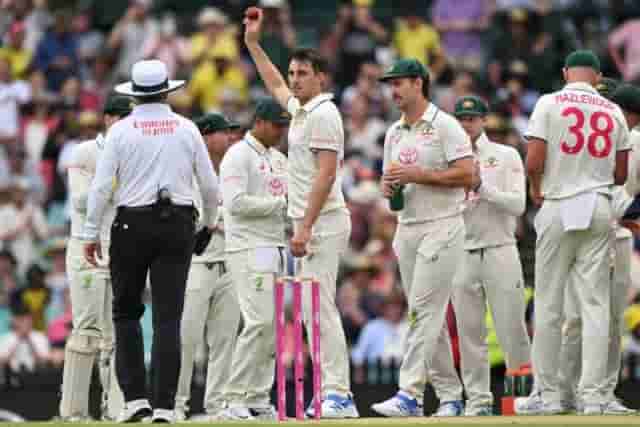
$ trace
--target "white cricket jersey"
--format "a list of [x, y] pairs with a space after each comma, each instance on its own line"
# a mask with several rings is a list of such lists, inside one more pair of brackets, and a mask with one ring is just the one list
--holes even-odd
[[114, 197], [114, 205], [128, 207], [147, 206], [156, 202], [158, 191], [164, 187], [170, 192], [173, 204], [194, 206], [193, 193], [193, 178], [197, 179], [203, 201], [203, 223], [211, 227], [215, 226], [218, 196], [218, 184], [203, 138], [194, 123], [186, 118], [173, 112], [168, 105], [159, 103], [137, 105], [128, 116], [115, 123], [107, 133], [104, 152], [98, 165], [96, 175], [89, 195], [87, 221], [85, 228], [85, 238], [91, 240], [97, 236], [97, 231], [101, 224], [105, 206], [110, 196], [113, 179], [117, 179], [118, 184]]
[[220, 168], [220, 176], [222, 184], [226, 246], [226, 252], [231, 252], [262, 247], [285, 247], [285, 218], [287, 187], [287, 158], [275, 148], [266, 149], [249, 131], [243, 140], [230, 147], [223, 158]]
[[516, 243], [515, 234], [518, 219], [525, 211], [526, 200], [525, 177], [523, 163], [517, 151], [511, 147], [495, 143], [489, 140], [484, 132], [477, 140], [477, 150], [474, 154], [475, 160], [479, 166], [482, 183], [477, 193], [469, 192], [464, 203], [464, 217], [466, 232], [465, 249], [469, 250], [507, 245]]
[[615, 186], [612, 192], [613, 196], [613, 204], [615, 216], [613, 226], [616, 233], [616, 238], [620, 239], [633, 237], [631, 231], [626, 228], [619, 226], [618, 221], [632, 201], [636, 194], [640, 193], [640, 131], [635, 127], [629, 134], [630, 146], [630, 150], [628, 162], [628, 173], [627, 180], [624, 186]]
[[622, 112], [618, 106], [599, 95], [596, 89], [586, 83], [578, 82], [567, 84], [562, 90], [544, 96], [539, 99], [531, 116], [528, 129], [525, 136], [529, 138], [536, 138], [546, 141], [546, 159], [541, 188], [543, 197], [547, 199], [563, 199], [591, 191], [609, 193], [614, 181], [615, 159], [617, 152], [629, 149], [627, 124]]
[[338, 156], [338, 167], [335, 180], [328, 197], [320, 212], [321, 215], [336, 209], [345, 208], [345, 202], [342, 190], [342, 167], [344, 156], [344, 132], [342, 119], [339, 110], [332, 101], [333, 96], [329, 94], [320, 94], [312, 99], [302, 106], [297, 98], [291, 97], [287, 104], [287, 110], [292, 116], [288, 137], [288, 153], [289, 163], [288, 172], [289, 198], [288, 215], [295, 220], [304, 218], [308, 200], [316, 174], [318, 170], [316, 155], [317, 150], [326, 150], [335, 151]]
[[[439, 171], [446, 170], [452, 162], [473, 155], [470, 139], [458, 121], [435, 105], [430, 103], [419, 121], [409, 128], [402, 118], [391, 126], [387, 132], [384, 145], [384, 169], [387, 170], [393, 162], [403, 166], [416, 165], [426, 169]], [[437, 220], [462, 214], [460, 206], [465, 197], [465, 189], [411, 183], [406, 185], [404, 191], [404, 209], [399, 212], [399, 221], [402, 225]]]
[[[96, 166], [104, 147], [104, 137], [100, 134], [96, 139], [82, 142], [73, 146], [68, 165], [67, 164], [68, 181], [71, 204], [71, 237], [81, 239], [84, 235], [84, 227], [86, 219], [87, 205], [88, 196], [92, 181], [96, 172]], [[101, 227], [100, 238], [104, 243], [110, 241], [110, 230], [111, 224], [115, 215], [115, 207], [112, 203], [108, 203], [105, 212]], [[112, 184], [112, 191], [115, 191], [116, 183], [115, 180]]]

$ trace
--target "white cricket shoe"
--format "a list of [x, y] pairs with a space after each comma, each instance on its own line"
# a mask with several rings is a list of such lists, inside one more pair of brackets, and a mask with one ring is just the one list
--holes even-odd
[[417, 399], [400, 391], [393, 397], [385, 401], [371, 405], [371, 409], [375, 412], [386, 417], [420, 417], [424, 416], [423, 406], [419, 403]]
[[247, 407], [237, 407], [229, 407], [221, 412], [218, 418], [222, 420], [239, 420], [241, 421], [252, 420], [256, 419], [252, 415], [250, 411]]
[[175, 423], [176, 419], [174, 411], [169, 409], [154, 409], [153, 414], [151, 420], [152, 423]]
[[358, 418], [359, 414], [354, 401], [352, 397], [348, 396], [346, 397], [336, 394], [328, 394], [322, 404], [322, 418]]
[[603, 412], [604, 415], [634, 415], [638, 413], [638, 411], [627, 407], [618, 400], [614, 399], [604, 405]]
[[139, 399], [133, 401], [127, 402], [124, 407], [122, 412], [118, 418], [118, 422], [121, 423], [140, 422], [145, 418], [151, 416], [153, 412], [149, 403], [147, 399]]
[[540, 394], [536, 393], [526, 397], [519, 397], [515, 399], [514, 406], [515, 413], [518, 415], [556, 415], [565, 413], [565, 409], [560, 402], [544, 402]]
[[464, 401], [460, 400], [451, 401], [441, 402], [436, 412], [431, 416], [436, 417], [451, 417], [462, 416], [464, 412]]
[[490, 405], [481, 405], [474, 407], [466, 407], [464, 412], [464, 416], [467, 417], [491, 416], [493, 416], [493, 407]]
[[174, 415], [176, 422], [182, 422], [187, 420], [187, 417], [184, 409], [182, 408], [174, 408]]

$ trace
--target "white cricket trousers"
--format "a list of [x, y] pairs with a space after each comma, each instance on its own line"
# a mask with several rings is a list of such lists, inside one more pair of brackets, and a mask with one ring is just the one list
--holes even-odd
[[240, 320], [240, 313], [236, 295], [231, 278], [231, 272], [227, 271], [227, 264], [222, 261], [206, 263], [193, 263], [190, 268], [185, 296], [184, 310], [181, 322], [181, 366], [176, 397], [176, 407], [188, 413], [188, 404], [191, 394], [191, 383], [196, 353], [200, 344], [204, 341], [208, 350], [207, 375], [204, 402], [204, 407], [207, 414], [214, 415], [222, 409], [228, 399], [230, 371]]
[[611, 203], [607, 196], [598, 193], [589, 229], [565, 232], [561, 215], [561, 200], [545, 200], [534, 221], [537, 234], [535, 277], [535, 334], [533, 344], [533, 365], [537, 390], [540, 391], [544, 402], [558, 402], [562, 399], [558, 374], [562, 336], [565, 290], [571, 280], [575, 282], [576, 298], [579, 304], [582, 321], [582, 373], [579, 385], [579, 394], [585, 404], [600, 404], [605, 390], [605, 380], [609, 349], [610, 307], [610, 287], [609, 266]]
[[[622, 337], [624, 333], [624, 313], [626, 306], [628, 290], [631, 282], [630, 263], [631, 259], [633, 242], [631, 236], [614, 240], [614, 257], [613, 276], [611, 284], [610, 331], [604, 395], [605, 399], [610, 400], [615, 399], [614, 392], [618, 382], [622, 353]], [[582, 336], [582, 323], [576, 293], [576, 282], [569, 282], [565, 296], [565, 319], [563, 329], [560, 368], [559, 374], [562, 399], [566, 401], [574, 401], [581, 372]]]
[[398, 259], [403, 288], [408, 301], [409, 319], [409, 329], [405, 345], [404, 357], [400, 368], [399, 379], [399, 388], [420, 400], [421, 402], [439, 340], [447, 341], [445, 337], [441, 337], [447, 308], [451, 293], [455, 271], [463, 254], [464, 226], [462, 215], [434, 221], [408, 225], [399, 224], [393, 243], [394, 250]]
[[[524, 318], [525, 308], [525, 299], [522, 270], [517, 248], [515, 244], [465, 251], [458, 271], [455, 276], [452, 299], [456, 315], [461, 359], [461, 373], [468, 399], [466, 407], [475, 408], [494, 404], [490, 386], [490, 366], [488, 358], [487, 331], [486, 322], [487, 304], [491, 313], [499, 343], [505, 354], [506, 365], [508, 369], [519, 369], [522, 365], [530, 362], [530, 343]], [[434, 365], [434, 369], [439, 371], [451, 368]], [[433, 361], [442, 362], [439, 357]]]
[[[338, 209], [320, 215], [313, 228], [311, 240], [308, 246], [310, 254], [298, 260], [296, 264], [296, 275], [303, 277], [314, 277], [320, 282], [320, 332], [322, 389], [323, 397], [328, 393], [338, 393], [345, 396], [350, 394], [349, 354], [339, 311], [336, 305], [337, 276], [340, 259], [347, 249], [351, 230], [351, 222], [349, 210], [344, 209]], [[308, 337], [312, 337], [311, 286], [303, 286], [303, 317]], [[300, 227], [300, 221], [294, 221], [294, 228]]]

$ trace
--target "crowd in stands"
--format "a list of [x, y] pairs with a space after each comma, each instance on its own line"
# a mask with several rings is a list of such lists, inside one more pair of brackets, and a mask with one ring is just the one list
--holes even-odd
[[[329, 60], [333, 72], [330, 87], [344, 116], [345, 135], [344, 190], [352, 215], [353, 229], [349, 254], [344, 258], [337, 298], [355, 364], [382, 358], [402, 358], [401, 341], [406, 328], [406, 302], [399, 288], [399, 277], [392, 242], [396, 222], [378, 186], [385, 130], [399, 117], [388, 90], [377, 81], [383, 71], [397, 57], [417, 57], [431, 72], [431, 99], [445, 111], [451, 111], [458, 96], [478, 94], [489, 102], [492, 112], [486, 120], [490, 139], [513, 147], [525, 156], [523, 133], [538, 96], [563, 86], [561, 68], [566, 54], [577, 47], [593, 49], [602, 59], [605, 76], [640, 82], [640, 2], [633, 0], [250, 0], [217, 0], [214, 8], [208, 0], [0, 0], [0, 365], [13, 370], [34, 370], [40, 365], [61, 365], [71, 320], [64, 252], [69, 220], [66, 168], [72, 147], [80, 141], [95, 137], [101, 130], [101, 106], [115, 84], [128, 79], [132, 63], [145, 58], [159, 58], [167, 64], [171, 77], [188, 79], [187, 87], [169, 97], [174, 110], [188, 117], [216, 110], [247, 127], [252, 120], [252, 106], [266, 93], [243, 46], [241, 21], [245, 7], [257, 4], [265, 9], [266, 21], [262, 44], [279, 69], [286, 72], [290, 51], [297, 46], [314, 46]], [[634, 253], [632, 290], [626, 319], [629, 332], [627, 352], [640, 355], [640, 286], [639, 257]], [[528, 208], [517, 229], [526, 285], [533, 287], [534, 208]], [[451, 309], [447, 321], [456, 346], [455, 315]], [[492, 344], [495, 365], [501, 362], [494, 334]], [[528, 323], [534, 314], [531, 301], [527, 313]]]

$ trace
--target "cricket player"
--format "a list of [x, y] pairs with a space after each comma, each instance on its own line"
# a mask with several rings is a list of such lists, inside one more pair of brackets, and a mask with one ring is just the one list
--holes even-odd
[[[225, 244], [223, 210], [219, 205], [216, 227], [206, 248], [201, 255], [194, 255], [187, 282], [183, 315], [181, 323], [181, 343], [182, 359], [175, 406], [176, 420], [183, 422], [189, 409], [188, 404], [191, 394], [191, 384], [195, 355], [199, 345], [204, 337], [208, 350], [208, 364], [204, 406], [206, 415], [192, 418], [199, 421], [208, 421], [216, 418], [225, 407], [231, 363], [240, 321], [240, 313], [228, 266], [225, 257]], [[210, 113], [194, 120], [204, 138], [211, 161], [216, 174], [220, 174], [220, 164], [227, 150], [233, 143], [231, 130], [240, 127], [219, 114]]]
[[[455, 277], [452, 297], [458, 327], [462, 377], [468, 399], [464, 416], [481, 416], [492, 415], [493, 401], [490, 385], [490, 367], [488, 359], [487, 333], [485, 319], [488, 304], [496, 329], [498, 340], [505, 353], [507, 369], [518, 370], [530, 363], [530, 343], [524, 319], [525, 304], [522, 269], [516, 244], [515, 232], [518, 219], [524, 212], [526, 200], [524, 166], [518, 153], [513, 148], [490, 141], [484, 131], [488, 109], [484, 101], [475, 96], [465, 96], [456, 101], [454, 114], [471, 139], [475, 160], [480, 171], [481, 182], [475, 190], [468, 192], [464, 205], [464, 218], [466, 233], [463, 259]], [[439, 367], [436, 363], [446, 359], [435, 357], [433, 370], [448, 369]]]
[[[317, 52], [304, 48], [293, 53], [289, 68], [289, 86], [259, 45], [263, 16], [262, 9], [252, 9], [258, 11], [256, 19], [245, 18], [245, 43], [267, 88], [277, 101], [293, 116], [288, 135], [288, 147], [289, 167], [288, 171], [289, 193], [288, 215], [292, 218], [294, 234], [290, 242], [291, 254], [297, 258], [295, 275], [316, 278], [320, 284], [321, 366], [322, 374], [322, 417], [327, 418], [354, 418], [359, 416], [350, 389], [349, 356], [339, 312], [335, 303], [337, 274], [340, 256], [346, 251], [351, 230], [350, 213], [346, 207], [342, 190], [342, 164], [344, 156], [344, 135], [342, 118], [330, 94], [323, 92], [328, 72], [328, 64]], [[311, 336], [311, 292], [307, 286], [303, 291], [303, 316], [307, 330], [307, 336]], [[306, 414], [312, 416], [311, 404]]]
[[[631, 197], [640, 192], [638, 173], [640, 133], [635, 129], [640, 123], [640, 89], [630, 85], [624, 85], [617, 90], [618, 83], [611, 79], [603, 79], [596, 87], [600, 94], [620, 106], [625, 116], [630, 132], [630, 146], [628, 179], [625, 185], [615, 187], [613, 191], [613, 205], [614, 215], [612, 231], [612, 250], [613, 266], [611, 288], [610, 314], [611, 318], [609, 346], [603, 409], [604, 415], [631, 415], [637, 412], [625, 406], [616, 398], [614, 391], [618, 382], [622, 352], [623, 316], [627, 301], [627, 295], [631, 278], [630, 265], [633, 241], [631, 231], [619, 225], [619, 219], [631, 201]], [[565, 320], [563, 328], [559, 376], [561, 392], [561, 403], [566, 411], [577, 409], [576, 395], [577, 383], [581, 373], [581, 355], [582, 341], [581, 336], [582, 324], [576, 295], [578, 283], [573, 282], [568, 284], [565, 298]]]
[[[372, 405], [374, 411], [385, 416], [405, 417], [421, 415], [424, 390], [442, 329], [452, 288], [454, 275], [463, 256], [464, 224], [460, 207], [465, 197], [465, 187], [476, 188], [480, 178], [474, 171], [473, 154], [469, 136], [454, 118], [429, 101], [429, 74], [423, 65], [415, 59], [398, 60], [382, 77], [382, 81], [390, 83], [394, 102], [403, 115], [386, 133], [384, 148], [384, 173], [382, 179], [382, 191], [386, 197], [393, 197], [395, 191], [401, 191], [405, 205], [399, 212], [397, 228], [393, 244], [398, 260], [403, 288], [409, 304], [409, 330], [405, 347], [405, 355], [400, 368], [398, 393], [386, 401]], [[455, 406], [455, 413], [462, 411], [461, 407]]]
[[290, 121], [290, 115], [274, 100], [264, 100], [257, 105], [254, 124], [243, 140], [232, 146], [222, 160], [220, 171], [222, 181], [226, 249], [227, 258], [244, 325], [235, 348], [230, 372], [220, 372], [230, 376], [227, 385], [228, 408], [222, 413], [221, 418], [234, 420], [261, 419], [275, 419], [275, 412], [270, 402], [270, 392], [273, 386], [275, 363], [274, 288], [275, 280], [284, 273], [286, 264], [285, 251], [285, 219], [287, 188], [287, 159], [276, 147], [284, 136]]
[[[102, 410], [103, 419], [115, 419], [122, 409], [123, 399], [112, 368], [114, 361], [114, 343], [112, 313], [112, 295], [110, 274], [107, 260], [103, 259], [97, 268], [90, 265], [84, 258], [83, 227], [85, 223], [88, 193], [105, 140], [101, 134], [96, 139], [84, 142], [74, 147], [70, 166], [68, 170], [70, 195], [72, 203], [71, 224], [71, 232], [67, 252], [67, 269], [69, 273], [73, 323], [73, 330], [66, 344], [60, 412], [62, 419], [70, 421], [80, 421], [88, 419], [89, 415], [88, 405], [90, 384], [95, 357], [99, 354], [100, 377], [103, 389], [103, 399]], [[114, 123], [131, 112], [133, 103], [131, 98], [120, 96], [111, 96], [106, 102], [104, 109], [104, 122], [106, 131]], [[109, 248], [111, 222], [115, 214], [115, 206], [110, 206], [100, 234], [103, 248]], [[108, 251], [104, 251], [105, 257]]]
[[600, 61], [592, 51], [580, 50], [567, 56], [563, 73], [567, 83], [563, 89], [540, 98], [532, 114], [526, 136], [528, 140], [527, 166], [532, 202], [541, 207], [534, 220], [537, 235], [535, 277], [535, 334], [532, 357], [537, 392], [514, 403], [518, 414], [555, 414], [563, 412], [558, 375], [565, 290], [569, 281], [574, 281], [582, 325], [582, 371], [577, 397], [582, 403], [581, 413], [588, 415], [601, 414], [606, 392], [606, 376], [609, 348], [610, 306], [610, 286], [609, 267], [611, 223], [613, 219], [611, 186], [625, 184], [629, 145], [627, 124], [619, 107], [598, 94], [594, 86], [600, 78]]

